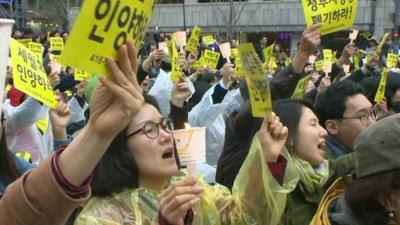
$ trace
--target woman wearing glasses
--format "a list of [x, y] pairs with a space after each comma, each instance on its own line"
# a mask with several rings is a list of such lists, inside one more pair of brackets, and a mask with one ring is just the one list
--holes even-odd
[[279, 118], [272, 113], [264, 119], [263, 125], [254, 139], [249, 153], [231, 192], [226, 188], [220, 185], [210, 186], [200, 177], [196, 178], [188, 178], [180, 168], [173, 137], [171, 133], [171, 122], [160, 114], [156, 103], [151, 97], [145, 96], [145, 103], [140, 110], [131, 120], [128, 126], [114, 138], [107, 151], [97, 166], [93, 174], [92, 198], [87, 204], [75, 222], [75, 225], [92, 224], [174, 224], [178, 225], [191, 224], [269, 224], [274, 225], [278, 223], [285, 205], [286, 194], [293, 190], [298, 181], [297, 174], [292, 166], [281, 153], [287, 139], [287, 129], [279, 122]]

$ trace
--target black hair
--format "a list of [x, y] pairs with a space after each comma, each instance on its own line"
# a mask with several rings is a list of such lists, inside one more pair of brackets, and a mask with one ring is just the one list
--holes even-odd
[[[387, 72], [387, 80], [386, 85], [385, 96], [387, 100], [387, 106], [389, 110], [392, 106], [392, 100], [398, 89], [400, 89], [400, 74], [392, 71]], [[366, 95], [368, 99], [372, 102], [374, 102], [374, 98], [380, 82], [381, 76], [372, 76], [374, 77], [369, 77], [364, 79], [361, 81], [361, 85], [363, 86], [366, 91]]]
[[17, 170], [16, 167], [14, 159], [14, 155], [10, 152], [7, 145], [4, 127], [2, 128], [3, 130], [1, 135], [0, 146], [0, 178], [3, 183], [7, 185], [15, 181], [20, 175]]
[[348, 205], [355, 217], [359, 220], [361, 224], [369, 225], [384, 224], [389, 224], [389, 213], [385, 207], [380, 203], [380, 199], [388, 199], [393, 192], [400, 189], [400, 169], [375, 174], [354, 180], [346, 186], [345, 198]]
[[299, 127], [299, 123], [301, 118], [303, 114], [303, 109], [304, 107], [308, 108], [315, 113], [313, 105], [309, 102], [305, 100], [291, 99], [285, 99], [283, 100], [279, 100], [275, 102], [272, 107], [273, 112], [279, 117], [282, 124], [287, 127], [289, 132], [288, 139], [288, 143], [293, 143], [297, 139]]
[[320, 121], [321, 126], [325, 127], [326, 121], [330, 119], [339, 119], [343, 118], [343, 115], [346, 109], [346, 103], [348, 98], [354, 96], [358, 94], [364, 94], [364, 90], [362, 86], [358, 84], [348, 80], [343, 80], [345, 81], [340, 81], [333, 84], [325, 91], [320, 94], [316, 99], [315, 108]]
[[[136, 162], [133, 156], [128, 149], [126, 137], [127, 127], [118, 133], [109, 146], [107, 150], [93, 171], [92, 192], [93, 196], [98, 196], [103, 197], [113, 195], [111, 194], [120, 192], [127, 188], [131, 189], [135, 189], [139, 187], [139, 170]], [[144, 94], [144, 102], [153, 106], [159, 111], [159, 106], [155, 98], [149, 95]], [[179, 169], [180, 164], [177, 152], [175, 147], [174, 154]]]
[[[252, 139], [260, 128], [263, 120], [259, 118], [250, 117], [244, 121], [238, 121], [237, 118], [247, 118], [251, 113], [250, 104], [250, 100], [245, 100], [240, 110], [232, 113], [226, 121], [226, 128], [224, 148], [218, 161], [216, 176], [216, 181], [221, 184], [231, 189], [235, 179], [240, 169], [248, 154]], [[272, 109], [280, 118], [280, 120], [284, 125], [288, 127], [290, 136], [295, 137], [297, 136], [299, 122], [303, 112], [303, 107], [306, 107], [313, 111], [314, 111], [312, 104], [303, 100], [285, 99], [274, 102]], [[237, 130], [239, 126], [241, 130]]]

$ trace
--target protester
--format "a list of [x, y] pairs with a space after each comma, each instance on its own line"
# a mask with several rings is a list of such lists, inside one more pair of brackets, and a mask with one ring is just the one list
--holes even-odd
[[[249, 149], [252, 138], [261, 125], [261, 120], [252, 116], [251, 111], [248, 91], [246, 86], [244, 84], [240, 90], [242, 97], [246, 96], [242, 105], [230, 115], [226, 121], [225, 140], [224, 147], [218, 162], [216, 174], [216, 181], [221, 184], [229, 188], [231, 188], [238, 172], [241, 167]], [[274, 76], [274, 77], [270, 82], [271, 96], [272, 100], [290, 98], [298, 82], [301, 78], [303, 69], [307, 62], [309, 57], [320, 43], [320, 33], [318, 30], [322, 25], [318, 24], [309, 28], [303, 32], [298, 52], [290, 65]]]
[[380, 224], [384, 225], [400, 223], [400, 212], [398, 207], [399, 195], [399, 172], [400, 164], [398, 155], [400, 143], [398, 138], [400, 127], [400, 115], [397, 114], [386, 118], [374, 124], [369, 127], [359, 135], [355, 142], [354, 149], [356, 160], [356, 176], [352, 181], [340, 180], [335, 183], [326, 194], [320, 205], [320, 207], [311, 224], [314, 225], [318, 224], [325, 225], [335, 224], [340, 225], [371, 225]]
[[118, 67], [114, 60], [108, 60], [108, 66], [114, 79], [100, 78], [101, 83], [96, 89], [91, 99], [91, 115], [89, 121], [69, 146], [60, 149], [41, 163], [38, 167], [26, 173], [13, 183], [8, 186], [0, 202], [0, 224], [29, 224], [36, 223], [54, 225], [63, 224], [73, 209], [87, 201], [90, 195], [90, 175], [95, 166], [116, 134], [125, 127], [131, 117], [137, 113], [143, 101], [139, 86], [136, 81], [136, 75], [132, 72], [137, 70], [136, 54], [132, 42], [128, 42], [127, 46], [123, 45], [120, 49], [119, 54], [122, 64]]
[[283, 157], [279, 157], [287, 136], [287, 129], [279, 122], [279, 118], [272, 114], [265, 119], [259, 134], [254, 139], [249, 155], [238, 176], [232, 193], [221, 185], [210, 186], [206, 184], [202, 178], [186, 178], [178, 169], [179, 165], [173, 137], [170, 133], [171, 129], [167, 120], [161, 116], [154, 101], [147, 99], [144, 105], [136, 116], [132, 117], [130, 124], [116, 136], [94, 173], [94, 183], [93, 192], [94, 196], [85, 207], [75, 223], [77, 225], [90, 223], [95, 224], [109, 223], [122, 224], [153, 224], [157, 219], [162, 224], [166, 221], [170, 224], [180, 224], [184, 221], [191, 221], [195, 224], [277, 224], [283, 209], [287, 186], [292, 187], [298, 180], [287, 180], [291, 175], [289, 170], [284, 178], [279, 176], [282, 186], [276, 183], [272, 189], [270, 181], [275, 178], [268, 176], [267, 161], [269, 166], [276, 165], [278, 158], [286, 162]]
[[287, 99], [276, 101], [273, 106], [273, 111], [280, 117], [283, 124], [289, 128], [289, 137], [286, 143], [289, 152], [292, 157], [292, 160], [297, 171], [300, 175], [300, 181], [295, 190], [289, 194], [285, 212], [280, 223], [288, 225], [303, 224], [308, 224], [317, 210], [318, 204], [323, 195], [329, 180], [345, 174], [348, 169], [353, 167], [353, 162], [350, 155], [333, 161], [328, 161], [329, 158], [326, 154], [326, 141], [327, 133], [325, 129], [319, 125], [313, 106], [309, 103], [304, 101]]
[[335, 83], [324, 92], [319, 95], [316, 101], [316, 111], [320, 121], [321, 125], [325, 127], [329, 134], [327, 138], [327, 145], [334, 158], [353, 152], [353, 143], [359, 134], [376, 120], [374, 112], [373, 106], [364, 94], [364, 90], [360, 85], [353, 82], [345, 80], [340, 82]]

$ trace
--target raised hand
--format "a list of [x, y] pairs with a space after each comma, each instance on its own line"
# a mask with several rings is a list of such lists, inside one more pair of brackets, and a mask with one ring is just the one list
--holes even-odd
[[70, 117], [70, 112], [67, 105], [61, 101], [60, 100], [59, 104], [55, 110], [50, 110], [50, 117], [52, 128], [53, 134], [56, 139], [62, 140], [66, 140], [67, 138], [66, 128]]
[[304, 31], [301, 37], [299, 49], [299, 52], [303, 53], [308, 58], [321, 43], [321, 38], [320, 29], [322, 26], [322, 24], [315, 24]]
[[236, 77], [236, 72], [234, 68], [234, 65], [229, 63], [227, 63], [223, 65], [223, 66], [220, 70], [223, 76], [222, 80], [224, 85], [226, 88], [230, 87], [233, 82], [235, 81]]
[[160, 211], [163, 216], [170, 224], [177, 225], [184, 225], [184, 219], [187, 213], [187, 211], [196, 205], [200, 202], [203, 190], [201, 186], [198, 185], [196, 179], [192, 177], [184, 179], [186, 180], [179, 181], [173, 184], [167, 189], [163, 191], [160, 195]]
[[82, 80], [79, 84], [76, 85], [76, 93], [79, 97], [83, 97], [84, 91], [88, 83], [89, 83], [87, 79]]
[[282, 125], [278, 116], [274, 115], [276, 114], [272, 112], [267, 116], [265, 117], [258, 133], [258, 137], [260, 141], [265, 157], [268, 162], [276, 162], [280, 154], [286, 143], [288, 135], [288, 131], [287, 127]]
[[100, 82], [94, 91], [91, 99], [90, 106], [91, 111], [89, 123], [93, 128], [93, 130], [98, 137], [110, 140], [119, 132], [127, 126], [131, 119], [139, 110], [144, 100], [142, 95], [142, 91], [137, 81], [136, 74], [138, 64], [135, 50], [133, 46], [132, 42], [128, 41], [127, 44], [122, 46], [118, 52], [119, 58], [118, 64], [112, 59], [107, 59], [107, 65], [111, 73], [111, 80], [100, 76]]
[[184, 79], [183, 80], [182, 76], [179, 83], [174, 83], [171, 95], [171, 103], [176, 106], [179, 107], [183, 107], [184, 105], [184, 103], [188, 97], [192, 94], [189, 88], [188, 82]]

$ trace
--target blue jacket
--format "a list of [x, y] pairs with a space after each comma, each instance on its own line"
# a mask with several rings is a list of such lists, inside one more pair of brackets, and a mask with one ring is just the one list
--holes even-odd
[[[23, 174], [30, 169], [34, 168], [35, 166], [21, 158], [14, 156], [15, 163], [17, 171], [21, 176]], [[5, 180], [1, 179], [0, 180], [0, 195], [2, 195], [3, 194], [5, 190], [8, 185], [9, 184], [3, 181]]]
[[353, 152], [345, 146], [338, 140], [333, 136], [332, 135], [328, 135], [327, 139], [326, 137], [327, 145], [327, 146], [331, 152], [334, 159], [335, 159], [341, 156]]

